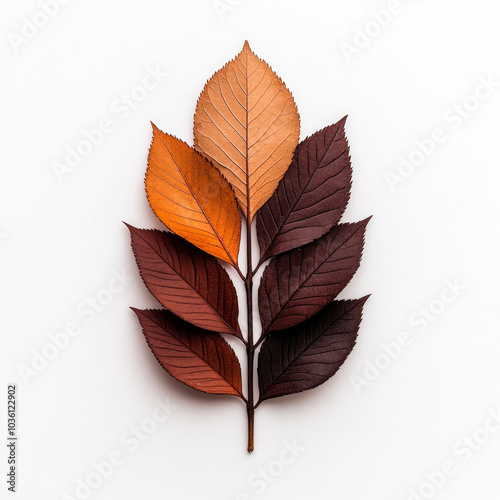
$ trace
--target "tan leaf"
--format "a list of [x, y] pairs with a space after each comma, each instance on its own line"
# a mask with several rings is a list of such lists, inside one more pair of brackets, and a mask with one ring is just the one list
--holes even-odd
[[148, 168], [145, 181], [147, 194], [151, 207], [167, 227], [202, 250], [238, 268], [237, 262], [240, 242], [241, 220], [234, 194], [227, 182], [210, 162], [182, 141], [162, 132], [153, 124], [154, 134], [148, 160]]
[[256, 212], [272, 194], [289, 166], [299, 138], [300, 120], [293, 97], [285, 85], [266, 62], [256, 56], [246, 42], [239, 55], [212, 76], [201, 93], [197, 106], [194, 123], [195, 148], [211, 160], [233, 186], [238, 201], [247, 219], [251, 221]]

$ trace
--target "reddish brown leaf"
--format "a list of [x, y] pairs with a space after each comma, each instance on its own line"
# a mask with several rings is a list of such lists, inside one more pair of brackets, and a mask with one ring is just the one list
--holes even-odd
[[353, 224], [339, 224], [323, 237], [300, 249], [292, 251], [274, 258], [265, 270], [259, 290], [259, 303], [261, 320], [264, 332], [274, 331], [292, 327], [312, 316], [334, 298], [349, 282], [359, 266], [363, 248], [365, 228], [369, 218], [361, 222]]
[[183, 319], [201, 328], [222, 333], [229, 333], [242, 338], [238, 322], [238, 303], [235, 289], [227, 273], [214, 258], [203, 253], [176, 235], [156, 230], [141, 230], [128, 225], [131, 232], [133, 248], [142, 277], [147, 287], [161, 304]]
[[326, 233], [340, 220], [348, 201], [351, 183], [351, 169], [348, 144], [345, 135], [345, 117], [334, 125], [329, 126], [307, 138], [297, 146], [291, 165], [272, 196], [257, 214], [257, 233], [262, 260], [309, 243]]
[[362, 316], [362, 308], [368, 297], [356, 300], [336, 301], [330, 303], [320, 312], [307, 321], [293, 328], [270, 334], [264, 342], [259, 356], [258, 369], [260, 397], [259, 401], [304, 391], [318, 386], [334, 375], [353, 349]]
[[150, 347], [160, 364], [176, 379], [195, 389], [206, 393], [242, 396], [241, 371], [239, 362], [233, 350], [221, 335], [198, 328], [178, 318], [170, 312], [165, 310], [140, 310], [132, 308], [138, 317], [143, 329], [144, 334]]

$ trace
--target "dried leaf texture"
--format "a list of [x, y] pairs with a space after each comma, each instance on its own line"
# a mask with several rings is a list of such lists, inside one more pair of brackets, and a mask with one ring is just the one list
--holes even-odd
[[153, 124], [154, 135], [149, 154], [146, 178], [146, 190], [151, 207], [159, 218], [170, 229], [202, 250], [238, 268], [237, 262], [240, 242], [241, 220], [234, 194], [228, 184], [217, 169], [208, 161], [182, 141], [162, 132]]
[[167, 310], [143, 310], [133, 309], [138, 317], [149, 346], [160, 363], [174, 378], [197, 390], [207, 393], [242, 396], [241, 370], [238, 359], [230, 346], [219, 334], [200, 329], [183, 321]]
[[259, 303], [262, 326], [265, 333], [291, 327], [309, 318], [337, 296], [352, 278], [359, 266], [363, 249], [365, 229], [369, 219], [353, 224], [339, 224], [323, 237], [300, 249], [273, 258], [264, 272], [259, 291]]
[[336, 301], [329, 304], [318, 314], [306, 322], [293, 328], [269, 335], [264, 342], [260, 353], [258, 367], [260, 398], [259, 402], [268, 399], [312, 389], [323, 383], [336, 373], [354, 347], [362, 315], [363, 306], [368, 297], [356, 300]]
[[[247, 451], [254, 451], [255, 408], [264, 400], [311, 389], [323, 383], [337, 371], [354, 346], [366, 297], [358, 300], [335, 300], [357, 271], [363, 252], [365, 230], [369, 219], [360, 222], [339, 224], [350, 197], [352, 172], [345, 130], [346, 117], [308, 137], [299, 144], [300, 120], [295, 102], [289, 90], [268, 64], [256, 55], [246, 41], [241, 52], [210, 77], [199, 96], [194, 117], [194, 147], [154, 127], [145, 182], [148, 199], [153, 210], [170, 231], [144, 230], [129, 226], [133, 248], [141, 275], [148, 289], [166, 310], [135, 310], [149, 345], [157, 359], [172, 376], [191, 387], [203, 392], [239, 396], [245, 404], [247, 416]], [[239, 360], [225, 338], [226, 333], [235, 336], [245, 346], [245, 394]], [[245, 264], [243, 273], [238, 264], [242, 220], [240, 210], [246, 219]], [[246, 297], [239, 297], [222, 261], [232, 266], [240, 279]], [[262, 328], [260, 338], [254, 321], [255, 289], [258, 284], [258, 304]], [[245, 309], [246, 328], [244, 338], [239, 323], [239, 298]], [[254, 217], [261, 258], [255, 259], [252, 222]], [[267, 264], [259, 284], [256, 271]], [[260, 398], [256, 398], [255, 377], [257, 373]]]
[[309, 243], [325, 234], [339, 221], [347, 205], [349, 198], [352, 174], [347, 140], [345, 134], [345, 117], [337, 123], [325, 128], [306, 139], [297, 146], [291, 165], [272, 196], [257, 214], [257, 233], [261, 254], [263, 260]]
[[197, 106], [194, 122], [195, 148], [213, 161], [233, 187], [238, 201], [247, 219], [251, 221], [257, 211], [272, 194], [289, 165], [299, 138], [300, 120], [292, 95], [266, 62], [255, 56], [247, 42], [238, 56], [213, 75], [201, 93]]
[[173, 234], [156, 230], [143, 230], [128, 226], [131, 232], [133, 249], [143, 280], [150, 291], [162, 305], [183, 319], [201, 328], [222, 333], [228, 333], [242, 338], [238, 322], [238, 303], [235, 289], [227, 273], [214, 258], [201, 252], [181, 238]]

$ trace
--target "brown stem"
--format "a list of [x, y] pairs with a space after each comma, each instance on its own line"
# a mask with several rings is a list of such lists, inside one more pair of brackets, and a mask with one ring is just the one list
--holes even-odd
[[247, 406], [248, 422], [248, 444], [247, 451], [251, 454], [254, 449], [254, 407], [252, 406]]
[[255, 275], [261, 266], [267, 259], [266, 255], [265, 254], [259, 261], [253, 272], [254, 276]]
[[247, 356], [248, 378], [247, 410], [248, 420], [248, 452], [251, 453], [254, 448], [254, 396], [253, 392], [254, 380], [254, 358], [253, 323], [253, 285], [251, 237], [251, 224], [247, 218], [247, 276], [245, 281], [247, 297], [247, 324], [248, 328], [247, 343]]

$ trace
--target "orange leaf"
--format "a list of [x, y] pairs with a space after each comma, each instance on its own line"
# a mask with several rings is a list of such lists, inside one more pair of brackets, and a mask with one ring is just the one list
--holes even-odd
[[247, 219], [251, 221], [256, 212], [272, 194], [289, 166], [299, 138], [300, 120], [293, 97], [285, 85], [268, 64], [256, 56], [246, 42], [238, 57], [228, 63], [208, 81], [199, 98], [194, 121], [195, 148], [213, 161], [234, 188], [237, 199]]
[[202, 250], [230, 264], [238, 270], [237, 263], [241, 229], [241, 220], [234, 194], [227, 182], [213, 165], [181, 140], [162, 132], [153, 124], [153, 141], [150, 149], [145, 184], [150, 205], [156, 214], [167, 227]]

